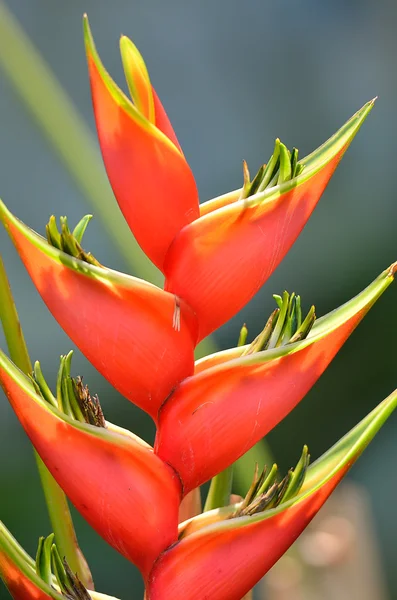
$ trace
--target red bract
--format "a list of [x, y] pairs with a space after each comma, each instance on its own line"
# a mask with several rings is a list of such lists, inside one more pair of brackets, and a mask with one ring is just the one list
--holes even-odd
[[105, 429], [74, 421], [44, 401], [35, 391], [28, 378], [22, 374], [0, 350], [0, 382], [23, 427], [43, 461], [78, 510], [91, 525], [107, 542], [139, 567], [143, 575], [147, 575], [156, 557], [177, 539], [178, 511], [181, 494], [180, 481], [170, 467], [154, 455], [151, 447], [128, 431], [112, 428], [111, 424]]
[[237, 200], [240, 192], [211, 203], [207, 210], [203, 204], [204, 215], [183, 229], [176, 237], [165, 260], [166, 289], [185, 299], [196, 312], [199, 323], [199, 339], [203, 338], [235, 315], [255, 294], [276, 268], [296, 239], [309, 218], [334, 171], [346, 150], [373, 106], [371, 101], [354, 115], [333, 137], [316, 151], [300, 162], [305, 166], [303, 172], [291, 180], [244, 200]]
[[198, 195], [193, 175], [176, 141], [175, 135], [163, 109], [151, 86], [143, 61], [136, 48], [124, 37], [121, 45], [125, 68], [134, 104], [120, 90], [105, 70], [96, 51], [87, 20], [85, 20], [85, 37], [93, 103], [99, 139], [106, 170], [116, 198], [128, 224], [142, 248], [152, 261], [161, 269], [168, 249], [178, 231], [199, 216]]
[[[51, 596], [48, 594], [30, 579], [25, 573], [20, 570], [6, 553], [1, 548], [1, 542], [0, 545], [0, 575], [14, 600], [51, 600], [51, 598], [57, 598], [57, 600], [64, 600], [63, 596], [55, 592], [56, 595]], [[34, 575], [33, 570], [31, 575]]]
[[159, 557], [149, 577], [147, 600], [192, 600], [207, 598], [213, 600], [240, 600], [273, 565], [282, 555], [308, 524], [343, 477], [389, 416], [397, 406], [397, 391], [395, 391], [308, 470], [304, 484], [298, 496], [274, 509], [245, 517], [229, 518], [235, 507], [217, 510], [218, 518], [223, 511], [223, 521], [208, 525], [185, 537]]
[[194, 364], [193, 350], [196, 338], [196, 320], [191, 310], [184, 302], [146, 282], [112, 270], [97, 267], [75, 259], [51, 246], [40, 236], [27, 227], [12, 215], [0, 200], [0, 219], [5, 225], [37, 289], [55, 318], [85, 355], [116, 389], [155, 418], [162, 403], [177, 383], [193, 372]]
[[[323, 372], [342, 345], [376, 300], [391, 283], [397, 268], [396, 263], [386, 270], [364, 291], [343, 306], [317, 321], [306, 339], [286, 346], [234, 359], [232, 351], [221, 353], [218, 358], [220, 365], [207, 368], [182, 382], [160, 411], [159, 424], [155, 447], [156, 454], [175, 468], [182, 480], [185, 493], [208, 480], [240, 457], [287, 415], [305, 395]], [[238, 357], [244, 348], [235, 348], [234, 356]], [[215, 364], [217, 360], [216, 355], [209, 358], [209, 364]]]

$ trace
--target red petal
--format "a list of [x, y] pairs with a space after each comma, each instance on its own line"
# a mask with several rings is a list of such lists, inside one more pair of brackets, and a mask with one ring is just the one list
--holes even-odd
[[[173, 296], [146, 282], [108, 269], [96, 267], [75, 259], [48, 245], [46, 241], [21, 223], [0, 202], [0, 215], [36, 287], [51, 312], [65, 331], [90, 361], [117, 390], [156, 419], [159, 408], [176, 384], [193, 372], [195, 335], [195, 319], [188, 307]], [[180, 329], [175, 322], [175, 316], [180, 316]]]
[[247, 200], [238, 201], [210, 212], [184, 228], [175, 239], [168, 253], [164, 266], [164, 272], [167, 278], [165, 288], [186, 300], [196, 313], [199, 321], [199, 339], [203, 338], [234, 316], [255, 294], [279, 264], [305, 225], [345, 151], [372, 107], [372, 103], [368, 103], [334, 136], [322, 147], [302, 161], [306, 166], [301, 175], [290, 181]]
[[4, 355], [0, 352], [0, 381], [11, 404], [31, 441], [49, 470], [77, 509], [94, 529], [112, 546], [137, 566], [145, 577], [160, 552], [176, 540], [181, 486], [176, 474], [153, 453], [152, 448], [128, 432], [118, 433], [110, 429], [98, 428], [73, 421], [45, 403], [34, 391], [29, 382]]
[[317, 321], [307, 339], [284, 347], [235, 359], [204, 370], [182, 382], [160, 411], [155, 451], [164, 461], [173, 466], [181, 478], [185, 493], [205, 482], [234, 462], [264, 436], [292, 410], [310, 389], [323, 372], [342, 345], [375, 301], [393, 280], [396, 265], [392, 265], [359, 295], [335, 311]]
[[[199, 216], [198, 195], [193, 175], [185, 159], [177, 147], [139, 112], [115, 84], [102, 66], [86, 22], [86, 40], [88, 64], [93, 102], [99, 140], [107, 173], [118, 203], [130, 227], [142, 249], [157, 266], [162, 269], [165, 255], [175, 236], [183, 226], [191, 222]], [[158, 118], [162, 126], [167, 127], [157, 102]]]

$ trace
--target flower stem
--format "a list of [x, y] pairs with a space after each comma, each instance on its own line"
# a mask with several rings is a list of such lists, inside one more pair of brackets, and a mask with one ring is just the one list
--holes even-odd
[[[92, 577], [86, 561], [78, 545], [74, 528], [67, 500], [65, 494], [50, 473], [36, 451], [35, 456], [51, 523], [61, 555], [66, 557], [73, 572], [77, 572], [82, 582], [87, 588], [92, 589], [93, 585]], [[21, 325], [3, 262], [0, 255], [0, 318], [11, 358], [20, 370], [27, 374], [32, 373], [32, 367]]]

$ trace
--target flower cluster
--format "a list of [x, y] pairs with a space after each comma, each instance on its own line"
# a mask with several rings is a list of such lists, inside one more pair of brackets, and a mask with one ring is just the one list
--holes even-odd
[[[230, 485], [216, 479], [275, 426], [303, 399], [366, 313], [394, 279], [397, 263], [382, 272], [365, 290], [339, 308], [316, 320], [314, 306], [304, 318], [299, 296], [282, 294], [262, 333], [249, 345], [244, 327], [237, 347], [194, 361], [196, 344], [236, 314], [254, 295], [275, 269], [304, 227], [341, 158], [374, 105], [370, 101], [321, 147], [303, 159], [276, 139], [273, 155], [252, 180], [245, 163], [242, 188], [199, 205], [195, 180], [162, 105], [151, 84], [145, 64], [134, 44], [126, 37], [121, 37], [121, 55], [132, 102], [117, 86], [102, 65], [85, 18], [85, 38], [95, 118], [105, 167], [120, 209], [142, 249], [165, 276], [164, 289], [106, 267], [82, 248], [82, 238], [90, 217], [85, 217], [71, 232], [66, 217], [49, 220], [46, 239], [29, 229], [0, 202], [0, 217], [36, 287], [54, 317], [84, 355], [120, 393], [151, 416], [157, 427], [154, 449], [132, 433], [105, 420], [97, 397], [92, 397], [80, 378], [71, 378], [71, 354], [61, 358], [56, 393], [52, 393], [37, 362], [31, 377], [24, 374], [0, 351], [0, 381], [9, 400], [40, 457], [79, 512], [106, 541], [139, 568], [145, 581], [147, 600], [188, 599], [239, 600], [254, 586], [303, 530], [397, 405], [397, 392], [393, 393], [322, 457], [310, 465], [306, 446], [296, 467], [279, 479], [276, 467], [256, 475], [247, 496], [236, 504], [230, 496]], [[52, 537], [41, 541], [36, 566], [3, 528], [0, 532], [0, 573], [14, 598], [86, 598], [87, 593], [54, 548]], [[211, 479], [222, 493], [208, 501], [201, 515], [191, 511], [180, 524], [180, 505], [184, 498], [198, 499], [200, 486]]]

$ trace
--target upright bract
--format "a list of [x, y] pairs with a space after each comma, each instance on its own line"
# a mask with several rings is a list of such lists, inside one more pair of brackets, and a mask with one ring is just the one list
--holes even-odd
[[85, 36], [92, 95], [99, 139], [109, 179], [120, 207], [139, 244], [156, 266], [163, 270], [164, 259], [173, 239], [181, 228], [199, 216], [198, 195], [193, 175], [180, 149], [164, 111], [151, 86], [143, 61], [136, 48], [125, 39], [122, 40], [122, 51], [128, 83], [134, 82], [134, 87], [129, 84], [134, 104], [120, 90], [105, 70], [96, 51], [87, 20], [85, 20]]
[[[194, 363], [194, 349], [198, 342], [238, 312], [270, 276], [303, 229], [343, 155], [372, 108], [370, 101], [321, 147], [302, 160], [276, 138], [273, 154], [252, 180], [245, 162], [242, 188], [199, 206], [196, 184], [169, 119], [151, 83], [146, 65], [134, 44], [123, 35], [119, 46], [131, 100], [120, 90], [102, 65], [85, 17], [84, 32], [95, 119], [105, 166], [119, 206], [143, 250], [165, 276], [165, 290], [142, 280], [107, 268], [82, 247], [82, 239], [91, 215], [86, 215], [71, 231], [66, 217], [49, 217], [45, 239], [27, 227], [0, 202], [0, 218], [44, 302], [73, 342], [117, 390], [152, 417], [157, 429], [154, 449], [135, 435], [106, 421], [99, 401], [71, 371], [71, 352], [62, 357], [54, 395], [37, 361], [31, 369], [11, 293], [0, 260], [0, 317], [6, 320], [5, 297], [12, 326], [5, 329], [12, 359], [26, 372], [22, 373], [0, 349], [0, 384], [30, 440], [49, 471], [48, 477], [59, 492], [55, 479], [84, 518], [111, 546], [140, 568], [146, 587], [145, 600], [241, 600], [301, 533], [397, 405], [397, 391], [387, 398], [330, 450], [313, 465], [306, 445], [296, 466], [280, 479], [277, 466], [257, 471], [244, 499], [238, 502], [232, 492], [233, 464], [287, 415], [304, 398], [364, 316], [395, 278], [397, 263], [391, 265], [361, 293], [336, 310], [317, 320], [314, 305], [303, 317], [300, 296], [286, 292], [274, 297], [277, 304], [260, 335], [247, 345], [247, 327], [242, 328], [237, 347], [213, 354]], [[97, 592], [87, 591], [58, 551], [53, 534], [40, 539], [35, 562], [23, 551], [0, 521], [0, 574], [15, 600], [107, 600]], [[210, 490], [202, 512], [200, 485], [212, 478]], [[62, 547], [76, 550], [76, 542]]]

